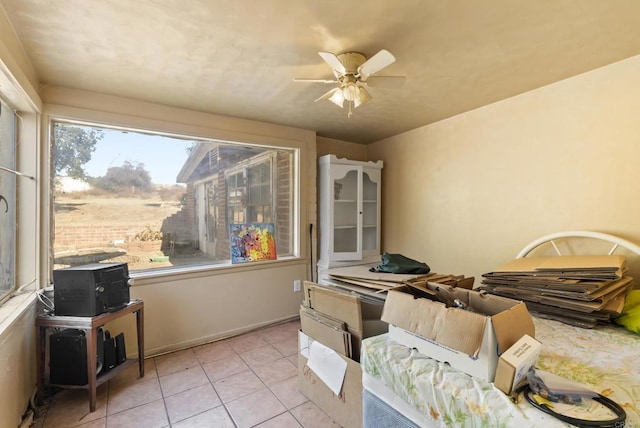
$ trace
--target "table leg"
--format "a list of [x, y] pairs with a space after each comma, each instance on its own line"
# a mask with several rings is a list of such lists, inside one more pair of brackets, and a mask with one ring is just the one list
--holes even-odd
[[97, 394], [96, 390], [97, 384], [96, 374], [97, 368], [97, 332], [98, 328], [92, 328], [87, 331], [88, 335], [87, 340], [87, 364], [88, 386], [90, 398], [90, 412], [94, 412], [96, 408]]
[[144, 308], [140, 308], [136, 313], [137, 335], [138, 352], [138, 356], [139, 374], [140, 378], [144, 377], [144, 312]]

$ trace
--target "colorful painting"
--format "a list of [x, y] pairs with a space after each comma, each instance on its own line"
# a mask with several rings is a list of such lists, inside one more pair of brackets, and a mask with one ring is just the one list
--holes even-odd
[[277, 258], [275, 237], [275, 227], [273, 223], [254, 223], [246, 224], [231, 224], [230, 229], [231, 259], [232, 264], [266, 260], [274, 260]]

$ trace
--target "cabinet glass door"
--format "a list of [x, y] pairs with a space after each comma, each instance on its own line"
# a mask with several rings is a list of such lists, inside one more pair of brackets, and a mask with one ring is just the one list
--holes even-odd
[[360, 244], [361, 238], [361, 220], [360, 211], [361, 167], [342, 165], [336, 165], [332, 172], [333, 189], [331, 189], [333, 196], [333, 245], [332, 260], [353, 260], [361, 257], [362, 251]]
[[379, 207], [378, 203], [379, 187], [379, 171], [377, 176], [372, 176], [372, 173], [365, 170], [363, 173], [362, 184], [362, 250], [365, 254], [370, 251], [379, 252], [379, 236], [378, 223]]

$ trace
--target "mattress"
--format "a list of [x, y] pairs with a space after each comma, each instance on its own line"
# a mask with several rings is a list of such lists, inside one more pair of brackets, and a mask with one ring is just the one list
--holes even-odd
[[[548, 427], [564, 427], [568, 425], [534, 408], [521, 397], [516, 404], [492, 384], [451, 368], [448, 364], [436, 361], [393, 341], [385, 334], [363, 340], [361, 360], [364, 388], [420, 426], [447, 427]], [[576, 381], [613, 400], [624, 408], [627, 414], [626, 427], [640, 427], [640, 336], [614, 325], [590, 329], [582, 329], [546, 319], [534, 318], [537, 339], [544, 344], [537, 363], [539, 368]], [[571, 417], [598, 419], [610, 418], [613, 414], [599, 405], [568, 406], [555, 404]]]

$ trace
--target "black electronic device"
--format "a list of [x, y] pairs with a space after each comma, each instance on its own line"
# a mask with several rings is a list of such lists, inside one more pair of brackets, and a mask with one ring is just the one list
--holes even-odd
[[104, 335], [104, 371], [110, 371], [118, 365], [117, 360], [116, 343], [114, 338], [112, 338], [109, 331], [106, 331]]
[[126, 351], [124, 333], [119, 333], [121, 334], [116, 335], [115, 339], [116, 347], [116, 362], [118, 365], [124, 363], [126, 360]]
[[95, 263], [53, 270], [54, 288], [54, 311], [56, 316], [95, 316], [107, 312], [115, 311], [127, 305], [130, 301], [129, 284], [129, 273], [127, 263]]
[[[88, 383], [87, 362], [86, 335], [84, 330], [76, 329], [66, 329], [51, 335], [50, 339], [49, 353], [50, 351], [49, 365], [50, 373], [49, 380], [51, 384], [66, 385], [85, 385]], [[96, 372], [98, 375], [102, 370], [104, 353], [103, 348], [102, 329], [98, 328], [97, 353], [96, 359], [97, 363]]]

